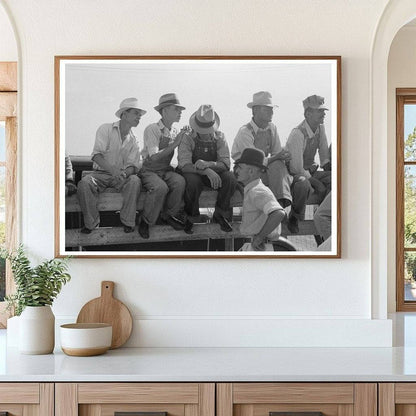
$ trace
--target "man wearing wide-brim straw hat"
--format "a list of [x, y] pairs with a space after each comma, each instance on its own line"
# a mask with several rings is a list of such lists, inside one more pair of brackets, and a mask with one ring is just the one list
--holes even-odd
[[230, 152], [223, 133], [218, 130], [220, 123], [219, 117], [210, 104], [200, 105], [198, 110], [191, 115], [189, 122], [192, 131], [184, 136], [178, 150], [178, 167], [181, 171], [186, 181], [185, 197], [185, 212], [196, 222], [200, 216], [199, 205], [199, 198], [204, 186], [208, 186], [218, 191], [213, 220], [219, 224], [222, 231], [232, 232], [232, 215], [231, 198], [235, 191], [237, 184], [236, 180], [230, 169]]
[[292, 200], [291, 189], [291, 185], [292, 179], [288, 172], [286, 164], [290, 158], [290, 154], [282, 147], [276, 126], [272, 121], [274, 110], [277, 106], [273, 102], [271, 93], [267, 91], [261, 91], [254, 93], [252, 101], [246, 105], [252, 110], [252, 117], [251, 121], [240, 128], [234, 140], [231, 153], [233, 159], [236, 160], [240, 158], [244, 149], [249, 148], [256, 148], [262, 150], [265, 154], [268, 171], [263, 174], [262, 179], [263, 183], [271, 189], [276, 198], [283, 207], [289, 206]]
[[178, 134], [172, 129], [172, 125], [180, 120], [181, 114], [184, 109], [175, 93], [168, 93], [161, 96], [158, 105], [153, 108], [160, 113], [161, 118], [158, 122], [148, 125], [144, 131], [144, 145], [142, 153], [143, 161], [143, 167], [140, 173], [144, 188], [148, 190], [146, 198], [147, 204], [141, 215], [139, 223], [139, 233], [144, 238], [149, 238], [149, 225], [154, 225], [159, 217], [176, 230], [183, 230], [188, 233], [192, 233], [192, 226], [183, 215], [183, 198], [185, 187], [185, 180], [180, 174], [176, 173], [171, 165], [171, 161], [184, 133], [184, 129]]
[[136, 215], [137, 200], [140, 192], [141, 184], [140, 180], [136, 174], [139, 169], [140, 153], [136, 138], [132, 131], [132, 127], [137, 127], [141, 118], [146, 112], [135, 98], [125, 98], [114, 115], [121, 120], [101, 125], [97, 131], [92, 156], [94, 172], [84, 177], [78, 184], [78, 197], [83, 214], [84, 224], [81, 232], [88, 234], [98, 227], [100, 222], [100, 217], [97, 205], [98, 194], [108, 188], [114, 188], [123, 195], [123, 203], [120, 212], [120, 219], [124, 227], [124, 232], [129, 233], [134, 231]]
[[242, 221], [240, 227], [241, 234], [252, 237], [251, 246], [246, 251], [265, 251], [267, 242], [280, 239], [280, 225], [286, 214], [283, 208], [277, 201], [271, 190], [263, 184], [261, 178], [263, 173], [267, 171], [265, 164], [265, 157], [262, 150], [254, 148], [247, 148], [243, 150], [240, 158], [235, 161], [235, 172], [237, 179], [244, 187], [243, 212]]
[[[331, 174], [330, 152], [323, 122], [325, 117], [325, 112], [329, 110], [325, 105], [323, 96], [313, 95], [303, 99], [304, 117], [306, 118], [296, 127], [293, 129], [289, 135], [286, 146], [290, 152], [292, 157], [289, 163], [289, 171], [293, 175], [294, 179], [292, 186], [293, 203], [288, 222], [288, 229], [293, 233], [299, 233], [298, 221], [303, 219], [305, 212], [306, 203], [313, 189], [318, 198], [319, 204], [330, 190]], [[320, 166], [315, 162], [315, 158], [317, 153], [319, 154]]]

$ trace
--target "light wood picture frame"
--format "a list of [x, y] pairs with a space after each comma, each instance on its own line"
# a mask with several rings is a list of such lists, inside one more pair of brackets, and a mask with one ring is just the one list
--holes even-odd
[[[60, 257], [70, 255], [77, 257], [204, 258], [341, 258], [341, 57], [337, 56], [55, 56], [55, 256]], [[256, 128], [249, 131], [257, 138], [259, 133], [271, 136], [268, 174], [273, 182], [276, 177], [271, 175], [276, 149], [292, 149], [284, 162], [288, 175], [289, 196], [281, 199], [273, 192], [285, 212], [285, 216], [273, 238], [261, 239], [265, 244], [256, 245], [240, 221], [248, 221], [247, 206], [243, 209], [245, 183], [238, 184], [230, 202], [231, 210], [224, 214], [233, 230], [225, 232], [222, 224], [223, 210], [218, 208], [217, 191], [205, 186], [199, 199], [200, 216], [196, 219], [188, 213], [189, 200], [176, 218], [183, 225], [191, 217], [191, 233], [174, 229], [163, 215], [148, 227], [150, 236], [146, 240], [138, 231], [138, 223], [144, 220], [143, 209], [153, 188], [145, 187], [141, 176], [143, 160], [147, 157], [143, 138], [145, 127], [160, 122], [159, 103], [166, 105], [162, 97], [170, 92], [183, 108], [181, 117], [172, 124], [170, 144], [184, 126], [204, 120], [213, 108], [219, 119], [219, 126], [215, 125], [216, 148], [228, 145], [230, 172], [234, 170], [234, 142], [241, 129], [251, 123]], [[116, 129], [121, 101], [135, 97], [140, 108], [147, 112], [131, 130], [139, 148], [141, 160], [136, 171], [142, 186], [138, 198], [134, 228], [127, 233], [119, 213], [123, 205], [122, 193], [100, 188], [95, 179], [83, 179], [100, 166], [92, 161], [99, 126], [110, 125]], [[99, 227], [91, 231], [84, 220], [85, 201], [80, 203], [79, 180], [91, 181], [99, 215]], [[304, 212], [293, 219], [294, 185], [306, 180], [309, 185]], [[270, 123], [262, 130], [253, 122], [254, 106], [275, 107]], [[66, 197], [66, 163], [68, 159], [72, 162], [73, 179], [79, 191]], [[305, 116], [324, 111], [325, 118], [316, 129], [306, 128]], [[305, 145], [314, 141], [317, 148], [312, 147], [313, 161], [306, 166]], [[175, 149], [171, 165], [176, 175], [180, 166], [177, 157], [180, 147]], [[258, 208], [266, 218], [269, 213], [263, 204]], [[299, 158], [301, 172], [296, 173], [293, 166]], [[194, 128], [187, 137], [199, 137]], [[168, 211], [166, 199], [160, 212]], [[285, 206], [285, 198], [291, 199], [292, 205]], [[299, 207], [299, 192], [295, 198]], [[327, 231], [322, 231], [322, 220]], [[90, 233], [81, 233], [84, 227]], [[327, 143], [325, 152], [323, 135]], [[206, 125], [200, 124], [202, 132]], [[290, 155], [299, 152], [294, 158]]]

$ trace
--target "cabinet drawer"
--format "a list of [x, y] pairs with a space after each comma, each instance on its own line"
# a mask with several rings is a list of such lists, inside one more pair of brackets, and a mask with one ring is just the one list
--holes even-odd
[[412, 416], [416, 415], [416, 383], [379, 383], [379, 402], [380, 416]]
[[217, 387], [217, 416], [318, 416], [321, 412], [322, 416], [377, 416], [377, 385], [373, 383], [219, 383]]
[[53, 416], [54, 406], [54, 397], [53, 393], [54, 389], [54, 385], [50, 383], [0, 383], [0, 414], [4, 413], [13, 416], [39, 415], [46, 416]]
[[117, 413], [128, 412], [135, 413], [141, 413], [141, 416], [160, 416], [156, 414], [171, 416], [215, 416], [215, 383], [75, 383], [63, 383], [55, 385], [56, 416], [85, 416], [89, 415], [106, 416], [113, 416]]

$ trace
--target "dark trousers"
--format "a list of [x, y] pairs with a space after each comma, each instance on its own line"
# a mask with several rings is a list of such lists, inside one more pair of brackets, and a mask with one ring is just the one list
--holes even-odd
[[[210, 187], [210, 182], [207, 177], [194, 173], [183, 173], [186, 183], [184, 196], [185, 208], [186, 213], [190, 216], [196, 216], [200, 215], [199, 208], [199, 198], [203, 189], [204, 185]], [[235, 191], [237, 185], [237, 181], [233, 173], [229, 171], [226, 171], [218, 175], [221, 177], [222, 185], [218, 190], [217, 200], [216, 202], [215, 211], [231, 221], [232, 215], [231, 198]]]

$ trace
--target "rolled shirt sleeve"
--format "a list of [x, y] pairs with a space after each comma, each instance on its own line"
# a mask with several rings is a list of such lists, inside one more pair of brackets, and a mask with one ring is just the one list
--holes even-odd
[[194, 144], [193, 138], [188, 134], [186, 134], [182, 139], [178, 148], [178, 168], [183, 170], [184, 166], [185, 166], [189, 164], [193, 164], [192, 159]]
[[159, 144], [161, 135], [161, 131], [157, 123], [153, 123], [146, 127], [143, 134], [144, 141], [144, 145], [142, 153], [144, 159], [155, 154], [159, 152]]
[[218, 138], [217, 143], [217, 163], [222, 162], [225, 166], [227, 170], [229, 170], [231, 161], [230, 160], [230, 153], [228, 145], [225, 139], [225, 137], [223, 133], [218, 133], [217, 138]]
[[242, 126], [239, 130], [234, 140], [232, 147], [231, 153], [231, 157], [235, 160], [239, 159], [242, 153], [245, 148], [255, 148], [254, 143], [254, 137], [246, 126]]

